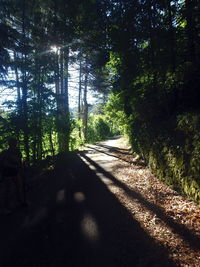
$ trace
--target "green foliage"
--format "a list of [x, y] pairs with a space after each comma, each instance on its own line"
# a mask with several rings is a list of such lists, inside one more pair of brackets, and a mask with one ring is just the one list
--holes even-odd
[[113, 134], [111, 131], [111, 129], [109, 123], [104, 115], [90, 115], [89, 118], [87, 136], [87, 142], [93, 142], [105, 140], [107, 138], [112, 136]]
[[[83, 142], [80, 132], [80, 128], [86, 129], [87, 115], [84, 127], [77, 121], [70, 121], [66, 100], [62, 95], [65, 89], [60, 86], [68, 83], [63, 75], [67, 73], [66, 65], [70, 62], [70, 57], [66, 58], [66, 54], [53, 54], [50, 49], [52, 45], [63, 48], [66, 52], [68, 46], [74, 53], [73, 64], [85, 58], [80, 79], [80, 89], [85, 88], [85, 95], [84, 104], [87, 111], [86, 89], [88, 85], [96, 90], [107, 94], [112, 86], [113, 92], [102, 111], [90, 116], [88, 123], [88, 142], [102, 140], [114, 134], [128, 132], [133, 149], [144, 157], [158, 176], [164, 179], [175, 187], [192, 196], [199, 202], [199, 180], [198, 176], [200, 163], [199, 154], [199, 142], [200, 56], [200, 44], [199, 39], [200, 27], [199, 4], [197, 0], [179, 1], [143, 1], [135, 0], [97, 1], [93, 0], [83, 1], [46, 1], [37, 0], [33, 1], [1, 1], [1, 7], [0, 36], [2, 41], [0, 45], [0, 83], [16, 91], [17, 101], [7, 103], [7, 107], [12, 104], [13, 112], [9, 112], [0, 126], [1, 135], [0, 142], [3, 146], [7, 137], [14, 134], [21, 141], [23, 153], [33, 161], [58, 152], [60, 147], [67, 147], [69, 139], [71, 150], [78, 148]], [[12, 69], [16, 80], [11, 80], [7, 75]], [[83, 77], [87, 73], [85, 85]]]
[[103, 110], [104, 110], [105, 116], [109, 122], [113, 133], [117, 134], [121, 134], [126, 132], [128, 122], [127, 117], [124, 112], [124, 105], [122, 100], [120, 94], [114, 93], [112, 93], [108, 98]]
[[111, 121], [110, 123], [105, 115], [95, 114], [90, 114], [88, 122], [87, 131], [87, 140], [84, 140], [82, 133], [82, 130], [83, 124], [81, 120], [74, 119], [72, 125], [72, 131], [70, 137], [70, 150], [80, 149], [79, 148], [86, 142], [90, 143], [104, 140], [116, 134], [117, 132], [112, 130]]
[[160, 122], [159, 126], [154, 125], [154, 130], [141, 121], [132, 118], [132, 123], [130, 128], [129, 126], [129, 134], [132, 145], [135, 151], [143, 157], [156, 175], [175, 189], [192, 198], [198, 203], [200, 203], [200, 181], [199, 177], [200, 169], [200, 152], [200, 115], [197, 113], [184, 113], [166, 121]]
[[184, 133], [188, 134], [193, 133], [197, 133], [200, 127], [200, 118], [199, 114], [195, 113], [184, 113], [182, 114], [177, 116], [177, 129], [184, 132]]
[[81, 135], [80, 137], [80, 129], [81, 129], [83, 125], [81, 120], [75, 119], [74, 119], [71, 124], [71, 128], [72, 130], [70, 136], [70, 151], [72, 151], [78, 149], [82, 146], [84, 145], [84, 139]]

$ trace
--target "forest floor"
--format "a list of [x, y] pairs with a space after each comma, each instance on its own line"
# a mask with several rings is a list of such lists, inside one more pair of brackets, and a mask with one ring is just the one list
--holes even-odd
[[54, 166], [50, 165], [49, 170], [33, 179], [27, 179], [27, 197], [30, 204], [27, 209], [14, 209], [12, 214], [6, 215], [1, 215], [0, 242], [0, 267], [16, 266], [25, 267], [62, 267], [66, 266], [81, 267], [113, 267], [176, 266], [200, 266], [200, 206], [182, 196], [157, 179], [145, 165], [143, 161], [133, 156], [123, 138], [116, 138], [108, 141], [86, 146], [82, 151], [73, 152], [58, 158]]

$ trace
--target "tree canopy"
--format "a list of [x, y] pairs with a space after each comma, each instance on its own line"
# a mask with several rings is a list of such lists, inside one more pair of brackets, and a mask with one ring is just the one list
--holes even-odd
[[[1, 144], [3, 148], [6, 138], [11, 135], [15, 135], [20, 141], [24, 156], [28, 162], [33, 162], [46, 156], [69, 150], [77, 138], [81, 139], [80, 143], [89, 140], [92, 135], [100, 136], [92, 130], [99, 128], [104, 137], [105, 131], [109, 135], [113, 128], [128, 132], [133, 148], [147, 159], [151, 150], [151, 145], [157, 142], [175, 144], [179, 143], [175, 137], [183, 130], [182, 124], [186, 125], [186, 117], [194, 116], [195, 131], [199, 128], [200, 67], [200, 3], [196, 0], [114, 0], [33, 0], [29, 1], [21, 0], [1, 0], [0, 18], [0, 80], [2, 95], [4, 90], [9, 88], [14, 94], [14, 98], [5, 104], [1, 112]], [[90, 109], [88, 102], [88, 90], [93, 90], [103, 95], [99, 113], [104, 117], [93, 118], [89, 119]], [[69, 103], [71, 103], [69, 91], [69, 84], [72, 79], [76, 80], [77, 110], [76, 123], [70, 112]], [[75, 66], [77, 78], [70, 77], [70, 66]], [[108, 102], [103, 109], [108, 93], [113, 93]], [[188, 129], [179, 136], [186, 136]], [[78, 136], [72, 133], [76, 127]], [[193, 137], [199, 140], [196, 131]], [[112, 126], [108, 130], [106, 122]]]

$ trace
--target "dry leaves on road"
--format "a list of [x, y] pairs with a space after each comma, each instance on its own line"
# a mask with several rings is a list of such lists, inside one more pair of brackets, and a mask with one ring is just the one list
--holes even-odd
[[118, 160], [113, 166], [112, 173], [116, 178], [118, 182], [109, 184], [109, 188], [116, 196], [119, 200], [129, 211], [132, 215], [148, 233], [152, 237], [159, 243], [165, 246], [169, 253], [169, 255], [178, 266], [200, 266], [200, 207], [198, 206], [192, 201], [182, 196], [161, 181], [157, 179], [145, 165], [143, 161], [133, 157], [125, 144], [121, 142], [115, 143], [115, 147], [111, 146], [105, 142], [103, 146], [107, 149], [106, 153]]

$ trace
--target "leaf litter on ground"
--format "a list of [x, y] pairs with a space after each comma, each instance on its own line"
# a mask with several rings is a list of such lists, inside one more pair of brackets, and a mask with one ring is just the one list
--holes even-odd
[[[179, 266], [200, 266], [200, 207], [191, 200], [180, 194], [154, 176], [149, 168], [145, 165], [144, 161], [140, 160], [138, 156], [134, 157], [125, 142], [120, 141], [116, 144], [116, 148], [109, 152], [110, 155], [118, 158], [118, 163], [113, 165], [112, 173], [120, 183], [124, 185], [123, 188], [114, 184], [108, 185], [110, 190], [113, 192], [118, 199], [129, 211], [132, 215], [140, 224], [149, 235], [155, 239], [158, 243], [163, 245], [168, 251], [170, 258]], [[128, 193], [129, 192], [133, 192], [133, 197]], [[128, 190], [123, 190], [125, 186]]]

